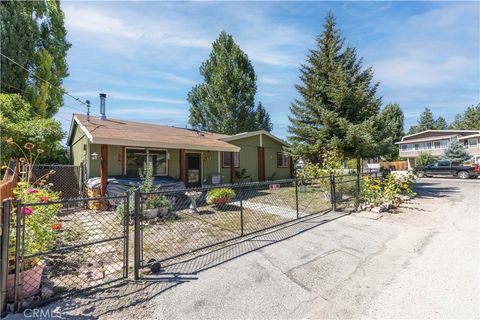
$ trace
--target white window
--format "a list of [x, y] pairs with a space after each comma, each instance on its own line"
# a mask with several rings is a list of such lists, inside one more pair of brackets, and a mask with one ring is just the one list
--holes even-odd
[[285, 168], [289, 167], [289, 156], [286, 154], [282, 152], [278, 152], [277, 155], [277, 167], [281, 168]]
[[439, 149], [441, 146], [441, 145], [440, 141], [436, 141], [435, 143], [434, 141], [434, 147], [435, 149]]
[[478, 146], [478, 139], [476, 138], [471, 138], [473, 139], [468, 139], [468, 147], [470, 148], [474, 148]]
[[[223, 152], [222, 155], [222, 167], [227, 168], [229, 168], [231, 163], [231, 153], [229, 152]], [[234, 157], [234, 167], [238, 168], [239, 166], [240, 168], [240, 156], [239, 152], [235, 152], [233, 153]]]
[[167, 155], [167, 150], [141, 149], [137, 149], [127, 148], [126, 153], [125, 174], [131, 176], [138, 176], [140, 171], [144, 172], [147, 162], [148, 161], [152, 166], [152, 172], [154, 176], [160, 176], [168, 174]]

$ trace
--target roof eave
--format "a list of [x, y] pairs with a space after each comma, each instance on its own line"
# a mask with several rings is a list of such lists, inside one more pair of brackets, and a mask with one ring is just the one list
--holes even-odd
[[94, 137], [92, 143], [99, 144], [119, 145], [123, 146], [132, 147], [157, 148], [176, 149], [182, 149], [204, 151], [238, 152], [239, 152], [241, 148], [237, 146], [230, 144], [227, 146], [205, 146], [193, 144], [185, 144], [165, 143], [161, 143], [153, 141], [149, 141], [127, 140], [123, 139], [101, 138]]

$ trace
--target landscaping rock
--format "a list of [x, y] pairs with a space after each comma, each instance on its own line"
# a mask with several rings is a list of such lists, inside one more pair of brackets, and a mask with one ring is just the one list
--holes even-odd
[[42, 286], [41, 291], [41, 298], [46, 300], [52, 297], [54, 293], [52, 289], [53, 288], [51, 288], [47, 286]]

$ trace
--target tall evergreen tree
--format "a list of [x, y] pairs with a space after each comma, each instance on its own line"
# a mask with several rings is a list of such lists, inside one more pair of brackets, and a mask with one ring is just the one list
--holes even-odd
[[[66, 59], [67, 52], [71, 45], [67, 42], [64, 24], [64, 14], [60, 7], [59, 1], [35, 0], [37, 1], [2, 1], [0, 7], [0, 28], [2, 53], [30, 71], [29, 73], [2, 56], [1, 58], [2, 74], [2, 80], [0, 84], [1, 91], [5, 93], [18, 93], [35, 107], [35, 112], [42, 117], [50, 117], [54, 115], [62, 104], [64, 90], [62, 86], [63, 79], [68, 75], [68, 67]], [[39, 79], [40, 78], [49, 82], [49, 84]]]
[[394, 143], [400, 141], [404, 134], [403, 125], [404, 127], [404, 116], [403, 112], [400, 107], [397, 103], [390, 103], [385, 106], [381, 113], [380, 117], [381, 121], [381, 125], [383, 126], [384, 136], [385, 139], [389, 139], [389, 143], [386, 144], [387, 149], [385, 150], [384, 155], [386, 156], [387, 160], [392, 161], [397, 159], [399, 155], [399, 151], [398, 146]]
[[448, 128], [448, 125], [444, 117], [438, 117], [436, 120], [430, 108], [425, 108], [421, 115], [417, 125], [414, 125], [410, 127], [408, 134], [412, 134], [428, 130], [444, 130]]
[[384, 146], [377, 128], [380, 122], [378, 118], [381, 99], [376, 96], [378, 84], [373, 82], [373, 72], [371, 68], [362, 69], [362, 59], [357, 57], [355, 49], [344, 45], [345, 41], [340, 32], [336, 27], [335, 17], [329, 13], [326, 18], [323, 32], [316, 40], [316, 48], [311, 50], [305, 63], [300, 68], [300, 79], [303, 84], [295, 86], [301, 97], [293, 102], [290, 108], [292, 114], [289, 118], [291, 123], [289, 130], [290, 135], [289, 139], [292, 144], [291, 152], [297, 156], [304, 155], [314, 158], [319, 157], [322, 151], [331, 147], [335, 147], [347, 157], [356, 158], [358, 168], [361, 158], [378, 156]]
[[480, 130], [480, 103], [475, 107], [472, 106], [467, 108], [463, 114], [457, 114], [453, 122], [450, 127], [452, 129], [476, 130]]
[[255, 121], [258, 126], [259, 131], [260, 130], [266, 130], [264, 131], [270, 132], [273, 128], [273, 126], [270, 119], [270, 116], [263, 106], [261, 102], [258, 103], [255, 115]]
[[200, 70], [205, 82], [193, 87], [187, 98], [191, 106], [190, 111], [189, 123], [204, 130], [227, 134], [231, 134], [262, 129], [271, 129], [272, 125], [268, 114], [261, 104], [255, 109], [256, 77], [253, 66], [247, 56], [234, 41], [232, 36], [222, 31], [217, 39], [213, 44], [213, 48], [208, 60], [202, 63]]

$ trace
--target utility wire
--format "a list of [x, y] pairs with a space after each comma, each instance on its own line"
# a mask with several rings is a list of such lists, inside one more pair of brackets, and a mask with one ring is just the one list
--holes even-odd
[[[22, 89], [16, 87], [9, 84], [3, 83], [3, 85], [5, 85], [13, 89], [17, 90], [21, 92], [25, 95], [27, 94], [24, 89], [23, 91]], [[84, 110], [83, 110], [79, 108], [73, 107], [68, 105], [62, 104], [62, 107], [70, 108], [71, 109], [84, 113]]]
[[[14, 64], [26, 71], [32, 76], [38, 79], [39, 80], [43, 81], [49, 85], [53, 87], [55, 87], [55, 85], [54, 85], [48, 81], [40, 77], [33, 74], [31, 70], [29, 70], [11, 58], [7, 56], [0, 52], [0, 55]], [[72, 95], [65, 90], [66, 89], [61, 88], [65, 95], [69, 96], [70, 97], [80, 103], [84, 105], [87, 105], [87, 103], [83, 101], [79, 98]]]

